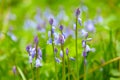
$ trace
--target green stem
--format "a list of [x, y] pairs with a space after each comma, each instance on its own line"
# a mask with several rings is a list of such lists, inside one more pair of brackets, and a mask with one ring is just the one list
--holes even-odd
[[[37, 80], [39, 75], [38, 72], [38, 68], [36, 66], [36, 76], [35, 80]], [[38, 44], [36, 44], [36, 60], [38, 56]], [[40, 80], [40, 79], [39, 78], [39, 80]]]
[[64, 44], [61, 44], [61, 49], [63, 53], [62, 62], [62, 80], [65, 80], [65, 59], [64, 48]]
[[31, 62], [31, 68], [32, 76], [32, 80], [34, 80], [34, 76], [32, 64]]
[[14, 80], [16, 80], [15, 77], [15, 73], [14, 76]]
[[67, 56], [68, 60], [68, 80], [70, 80], [70, 66], [69, 63], [70, 65], [69, 59], [69, 55]]
[[[86, 80], [86, 64], [84, 60], [84, 80]], [[85, 58], [84, 59], [85, 61]]]
[[76, 63], [77, 75], [77, 80], [79, 80], [79, 74], [78, 61], [78, 50], [77, 39], [78, 39], [77, 34], [78, 33], [77, 29], [77, 25], [78, 19], [77, 21], [78, 17], [76, 17], [76, 23], [75, 36], [75, 45], [76, 57]]
[[[117, 58], [114, 58], [102, 64], [101, 65], [91, 69], [88, 71], [87, 70], [87, 74], [93, 73], [95, 71], [103, 67], [116, 61], [119, 61], [120, 59], [120, 57], [115, 57]], [[84, 75], [80, 75], [80, 79], [79, 77], [80, 80], [83, 76], [84, 78]]]
[[57, 71], [57, 67], [56, 60], [55, 59], [56, 55], [54, 51], [54, 45], [53, 40], [54, 42], [54, 37], [52, 31], [52, 26], [51, 28], [51, 32], [52, 44], [53, 53], [54, 57], [53, 55], [54, 59], [53, 57], [54, 61], [55, 71], [55, 80], [58, 80]]

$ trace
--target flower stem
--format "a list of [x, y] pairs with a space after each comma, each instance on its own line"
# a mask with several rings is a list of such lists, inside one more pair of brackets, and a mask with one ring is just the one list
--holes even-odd
[[68, 80], [70, 80], [70, 66], [69, 55], [67, 56], [68, 62]]
[[32, 64], [31, 62], [31, 68], [32, 76], [32, 80], [34, 80], [34, 76]]
[[[35, 80], [37, 80], [39, 75], [38, 72], [39, 69], [36, 67], [36, 76]], [[36, 60], [38, 56], [38, 44], [36, 44]], [[39, 80], [40, 80], [40, 79], [39, 78]]]
[[64, 48], [64, 44], [61, 44], [61, 49], [63, 53], [62, 62], [62, 80], [65, 80], [65, 59]]
[[56, 61], [55, 59], [56, 55], [54, 51], [54, 45], [53, 40], [54, 42], [54, 37], [52, 31], [52, 26], [51, 28], [51, 32], [52, 44], [53, 53], [54, 57], [53, 55], [54, 59], [53, 57], [54, 61], [55, 71], [55, 80], [58, 80], [57, 72], [57, 68]]
[[[120, 57], [115, 57], [117, 58], [114, 58], [102, 64], [101, 65], [91, 69], [88, 71], [87, 72], [88, 74], [92, 73], [97, 70], [103, 67], [116, 61], [119, 61], [120, 59]], [[84, 75], [80, 75], [80, 79], [79, 77], [80, 80], [83, 76], [84, 78]]]
[[85, 57], [84, 60], [84, 80], [86, 80], [86, 68]]
[[79, 80], [79, 74], [78, 61], [78, 50], [77, 39], [78, 39], [77, 34], [78, 33], [77, 29], [77, 25], [78, 19], [77, 21], [78, 17], [76, 17], [76, 23], [75, 36], [75, 45], [76, 57], [76, 63], [77, 75], [77, 80]]

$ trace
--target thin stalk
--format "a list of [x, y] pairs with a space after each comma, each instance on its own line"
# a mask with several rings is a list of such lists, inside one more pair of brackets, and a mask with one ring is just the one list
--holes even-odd
[[32, 64], [31, 62], [31, 68], [32, 76], [32, 80], [34, 80], [34, 76]]
[[78, 36], [77, 38], [78, 33], [77, 35], [78, 31], [77, 30], [77, 25], [78, 19], [77, 21], [78, 17], [76, 17], [76, 23], [75, 36], [75, 45], [76, 57], [76, 63], [77, 75], [77, 80], [79, 80], [79, 74], [78, 61], [78, 47], [77, 42]]
[[86, 80], [86, 68], [85, 57], [84, 60], [84, 80]]
[[61, 49], [63, 53], [62, 62], [62, 80], [65, 80], [65, 59], [64, 48], [64, 44], [61, 44]]
[[[38, 72], [39, 68], [36, 67], [36, 76], [35, 80], [37, 80], [39, 75], [39, 70]], [[36, 44], [36, 60], [38, 56], [38, 44]], [[40, 79], [39, 78], [39, 80], [40, 80]]]
[[52, 26], [51, 28], [51, 32], [52, 44], [53, 53], [54, 57], [53, 55], [54, 59], [53, 57], [54, 61], [55, 71], [55, 79], [58, 80], [57, 71], [57, 66], [55, 58], [56, 55], [54, 51], [54, 45], [53, 40], [54, 42], [54, 37], [52, 31]]
[[[120, 57], [115, 57], [117, 58], [114, 58], [104, 63], [97, 67], [93, 68], [92, 69], [88, 71], [88, 75], [89, 74], [103, 67], [116, 61], [119, 61], [120, 59]], [[79, 79], [85, 76], [83, 75], [85, 74], [81, 75], [80, 75]]]
[[68, 62], [68, 80], [70, 80], [70, 66], [69, 55], [67, 56]]
[[16, 80], [15, 77], [15, 73], [14, 76], [14, 80]]

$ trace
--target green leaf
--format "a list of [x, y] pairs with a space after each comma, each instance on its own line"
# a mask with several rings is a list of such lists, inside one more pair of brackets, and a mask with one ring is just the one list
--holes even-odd
[[22, 78], [22, 80], [26, 80], [25, 76], [20, 68], [20, 67], [17, 66], [17, 69], [20, 74]]
[[110, 78], [110, 80], [120, 80], [120, 78]]
[[[118, 70], [114, 69], [113, 68], [110, 72], [111, 76], [120, 77], [120, 72]], [[120, 80], [120, 79], [119, 78], [119, 80]]]

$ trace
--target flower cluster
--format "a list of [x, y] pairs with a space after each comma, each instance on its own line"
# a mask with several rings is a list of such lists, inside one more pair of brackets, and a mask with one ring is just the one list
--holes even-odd
[[40, 48], [38, 48], [38, 37], [36, 35], [34, 39], [35, 47], [33, 47], [30, 45], [27, 46], [26, 49], [29, 54], [29, 63], [32, 64], [33, 62], [34, 57], [35, 59], [35, 67], [39, 67], [42, 66], [41, 59], [42, 61], [42, 52]]
[[90, 48], [88, 44], [87, 46], [87, 42], [92, 40], [92, 38], [88, 38], [88, 31], [87, 33], [84, 29], [83, 32], [84, 39], [82, 41], [82, 46], [84, 49], [82, 54], [84, 58], [84, 62], [86, 62], [86, 57], [87, 57], [89, 52], [91, 51], [94, 52], [96, 50], [94, 48]]

